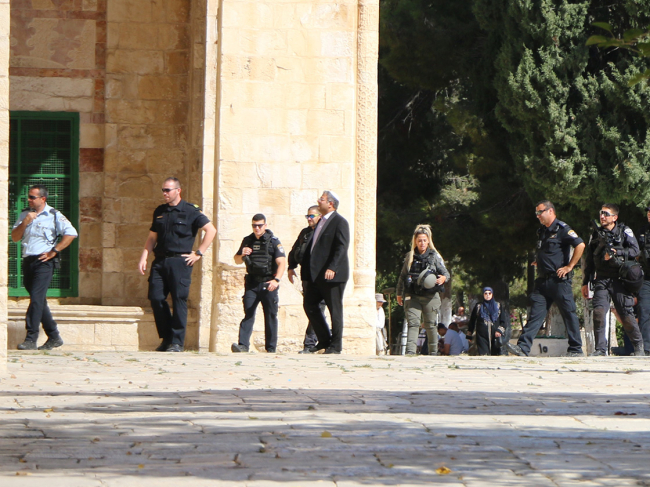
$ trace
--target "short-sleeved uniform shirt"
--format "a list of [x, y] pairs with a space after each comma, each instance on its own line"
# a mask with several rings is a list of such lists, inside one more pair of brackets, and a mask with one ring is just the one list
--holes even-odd
[[567, 265], [570, 261], [571, 247], [575, 248], [584, 241], [565, 223], [555, 218], [553, 223], [548, 227], [542, 226], [538, 231], [537, 257], [536, 258], [538, 275], [555, 274], [558, 269]]
[[153, 215], [153, 221], [150, 230], [157, 233], [157, 240], [154, 249], [154, 254], [158, 257], [162, 256], [167, 252], [183, 254], [184, 253], [191, 253], [198, 230], [211, 221], [203, 214], [198, 206], [181, 200], [179, 204], [175, 206], [164, 204], [157, 207]]
[[[25, 257], [43, 254], [45, 252], [49, 252], [56, 244], [59, 235], [78, 236], [78, 233], [69, 220], [60, 212], [46, 204], [43, 210], [25, 229], [22, 239], [22, 256]], [[17, 228], [23, 221], [28, 213], [33, 210], [25, 209], [19, 216], [13, 228]]]
[[[273, 235], [272, 231], [267, 229], [260, 239], [266, 239], [270, 240], [270, 250], [269, 252], [271, 256], [272, 274], [267, 277], [271, 278], [276, 274], [278, 266], [276, 262], [277, 258], [285, 257], [285, 251], [279, 239]], [[242, 255], [242, 251], [244, 247], [248, 247], [255, 251], [255, 244], [258, 240], [253, 232], [249, 235], [244, 238], [236, 254], [237, 255]]]

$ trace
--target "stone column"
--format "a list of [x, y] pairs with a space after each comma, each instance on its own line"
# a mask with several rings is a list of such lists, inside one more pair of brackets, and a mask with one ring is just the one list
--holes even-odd
[[6, 371], [7, 349], [7, 307], [8, 285], [8, 212], [8, 171], [9, 137], [9, 61], [10, 43], [9, 39], [10, 17], [10, 0], [0, 0], [0, 54], [0, 103], [0, 185], [4, 190], [0, 192], [0, 207], [5, 209], [0, 214], [0, 253], [3, 257], [0, 261], [0, 374]]
[[355, 295], [362, 299], [371, 299], [374, 305], [376, 238], [376, 201], [377, 157], [377, 110], [378, 98], [377, 77], [379, 0], [359, 0], [357, 43], [357, 107], [356, 136], [357, 150], [355, 200], [356, 204], [355, 215], [354, 279]]

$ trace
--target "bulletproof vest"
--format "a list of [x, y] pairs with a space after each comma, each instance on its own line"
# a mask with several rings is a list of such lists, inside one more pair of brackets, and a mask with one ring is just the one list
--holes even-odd
[[[594, 253], [594, 260], [596, 271], [601, 277], [618, 277], [618, 271], [622, 265], [624, 260], [623, 253], [623, 241], [624, 237], [622, 235], [626, 227], [623, 223], [620, 223], [615, 226], [610, 235], [608, 235], [608, 242], [607, 246], [601, 248], [598, 254]], [[608, 260], [604, 260], [608, 249], [616, 250], [616, 254]]]
[[261, 278], [267, 277], [272, 275], [271, 238], [265, 234], [262, 238], [256, 239], [251, 243], [252, 253], [244, 259], [245, 264], [249, 275]]
[[426, 270], [427, 268], [431, 269], [434, 273], [438, 274], [435, 264], [435, 253], [431, 252], [425, 258], [420, 258], [420, 255], [414, 255], [412, 263], [407, 276], [407, 291], [416, 295], [431, 295], [444, 290], [444, 286], [439, 285], [429, 289], [425, 289], [417, 285], [418, 278], [422, 271]]

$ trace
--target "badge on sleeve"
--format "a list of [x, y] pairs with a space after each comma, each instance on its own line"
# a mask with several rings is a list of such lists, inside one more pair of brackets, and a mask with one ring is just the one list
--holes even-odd
[[630, 237], [634, 238], [634, 234], [632, 230], [628, 227], [629, 228], [626, 228], [624, 233]]
[[570, 230], [568, 233], [568, 235], [575, 239], [575, 238], [579, 238], [578, 237], [577, 233], [573, 230]]
[[282, 245], [281, 244], [277, 246], [278, 250], [282, 253], [284, 254], [285, 253]]

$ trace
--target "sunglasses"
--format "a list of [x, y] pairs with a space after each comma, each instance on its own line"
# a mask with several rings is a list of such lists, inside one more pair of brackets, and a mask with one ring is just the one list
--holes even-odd
[[263, 224], [252, 224], [252, 227], [255, 228], [261, 228], [265, 226], [267, 224], [265, 223]]
[[544, 208], [546, 209], [540, 210], [535, 211], [535, 215], [538, 216], [539, 216], [545, 212], [549, 210], [549, 208]]
[[600, 215], [607, 217], [609, 217], [616, 216], [605, 210], [601, 210], [600, 213]]
[[42, 197], [40, 196], [28, 195], [28, 199], [33, 200], [35, 200]]
[[305, 215], [305, 218], [309, 219], [313, 219], [317, 217], [318, 216], [320, 215], [313, 215], [309, 214], [311, 215]]
[[485, 291], [484, 294], [492, 295], [493, 293], [489, 291]]
[[168, 193], [174, 190], [180, 189], [178, 188], [162, 188], [162, 192], [164, 193]]

